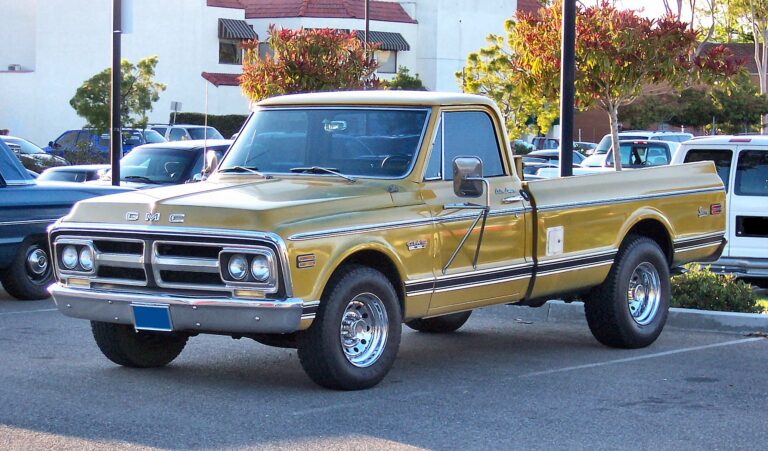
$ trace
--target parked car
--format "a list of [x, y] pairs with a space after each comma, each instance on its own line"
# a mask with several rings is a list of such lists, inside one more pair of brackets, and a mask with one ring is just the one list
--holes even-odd
[[[726, 236], [728, 242], [720, 259], [711, 264], [711, 269], [716, 272], [733, 274], [742, 277], [753, 277], [764, 278], [768, 277], [768, 136], [757, 135], [741, 136], [719, 136], [695, 138], [682, 144], [672, 157], [672, 164], [702, 161], [713, 161], [726, 190], [727, 217]], [[699, 208], [699, 216], [705, 216], [714, 213], [705, 205]]]
[[196, 125], [176, 124], [178, 125], [164, 126], [152, 126], [151, 128], [157, 131], [164, 130], [164, 137], [169, 141], [195, 140], [206, 139], [225, 139], [218, 130], [213, 127], [207, 127], [200, 125]]
[[[206, 153], [214, 150], [219, 161], [233, 142], [229, 140], [193, 140], [191, 141], [170, 142], [158, 144], [150, 144], [137, 147], [130, 153], [121, 159], [120, 166], [121, 185], [131, 186], [135, 188], [150, 188], [158, 186], [179, 184], [198, 180], [204, 164]], [[101, 184], [111, 183], [111, 174], [108, 170], [100, 179]]]
[[[62, 155], [66, 152], [76, 151], [82, 149], [88, 149], [100, 152], [107, 158], [110, 150], [110, 133], [98, 133], [94, 129], [87, 129], [69, 130], [63, 133], [55, 140], [50, 142], [44, 151], [56, 155]], [[159, 143], [167, 141], [164, 137], [154, 130], [148, 129], [144, 130], [134, 129], [123, 129], [122, 134], [123, 138], [122, 147], [123, 156], [131, 151], [134, 147], [149, 143]]]
[[535, 150], [535, 148], [532, 144], [527, 142], [527, 141], [520, 139], [515, 139], [512, 143], [513, 150], [516, 147], [521, 147], [525, 149], [528, 152]]
[[[620, 140], [620, 146], [621, 160], [623, 168], [638, 168], [654, 166], [668, 165], [672, 159], [672, 155], [680, 144], [675, 142], [644, 140]], [[584, 159], [581, 166], [588, 167], [614, 167], [613, 153], [594, 154]]]
[[36, 179], [41, 182], [82, 182], [99, 180], [111, 166], [107, 164], [94, 164], [92, 165], [77, 165], [56, 167], [47, 169]]
[[[684, 142], [694, 137], [691, 133], [679, 132], [653, 131], [633, 130], [631, 131], [623, 131], [618, 134], [619, 140], [659, 140], [673, 142]], [[605, 154], [612, 147], [611, 134], [606, 134], [600, 141], [591, 154]]]
[[36, 145], [22, 138], [4, 135], [0, 138], [20, 160], [25, 167], [33, 166], [34, 169], [39, 169], [47, 167], [61, 166], [70, 164], [64, 158], [57, 156], [48, 154]]
[[83, 199], [113, 193], [127, 191], [123, 187], [102, 187], [71, 184], [38, 184], [27, 172], [4, 141], [0, 139], [0, 281], [7, 292], [16, 298], [22, 300], [44, 299], [48, 297], [47, 287], [54, 281], [46, 230], [54, 221], [68, 213], [74, 203]]
[[574, 150], [578, 151], [585, 155], [589, 155], [595, 151], [593, 150], [597, 147], [597, 143], [578, 141], [573, 143]]
[[[557, 149], [551, 149], [547, 150], [538, 150], [530, 152], [527, 156], [531, 157], [540, 158], [545, 160], [549, 162], [557, 163], [559, 161], [560, 151]], [[580, 164], [586, 158], [580, 153], [574, 150], [573, 155], [573, 164]]]
[[557, 149], [559, 146], [559, 142], [560, 142], [558, 138], [540, 137], [534, 137], [531, 142], [531, 143], [536, 150], [549, 149]]

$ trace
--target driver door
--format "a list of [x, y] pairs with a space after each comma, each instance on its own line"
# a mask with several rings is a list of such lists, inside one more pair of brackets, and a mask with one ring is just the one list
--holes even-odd
[[[440, 251], [435, 261], [436, 278], [429, 313], [433, 315], [523, 298], [531, 275], [531, 268], [526, 258], [526, 213], [528, 205], [521, 196], [519, 179], [510, 174], [502, 147], [503, 138], [498, 132], [501, 128], [485, 110], [463, 111], [447, 111], [442, 114], [425, 175], [422, 196], [435, 220], [436, 238]], [[483, 162], [483, 176], [490, 184], [490, 191], [477, 198], [458, 197], [454, 192], [452, 164], [456, 156], [475, 156]], [[481, 218], [462, 246], [462, 241], [482, 210], [453, 208], [458, 204], [467, 203], [485, 206], [486, 194], [491, 204], [475, 264], [475, 259], [482, 228]]]

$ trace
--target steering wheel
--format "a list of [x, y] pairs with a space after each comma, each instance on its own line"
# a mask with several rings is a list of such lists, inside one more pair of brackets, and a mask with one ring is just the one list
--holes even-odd
[[383, 159], [380, 165], [381, 169], [386, 172], [404, 172], [407, 168], [410, 163], [411, 159], [410, 157], [404, 155], [392, 154], [394, 155], [389, 155]]

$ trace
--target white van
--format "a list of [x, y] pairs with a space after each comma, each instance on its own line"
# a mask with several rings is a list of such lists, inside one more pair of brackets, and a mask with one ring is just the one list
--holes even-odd
[[699, 137], [682, 143], [673, 156], [672, 164], [701, 161], [714, 161], [717, 171], [724, 183], [727, 193], [727, 236], [728, 242], [720, 259], [710, 265], [713, 271], [733, 274], [744, 277], [768, 277], [768, 136], [752, 135], [746, 136], [723, 136]]

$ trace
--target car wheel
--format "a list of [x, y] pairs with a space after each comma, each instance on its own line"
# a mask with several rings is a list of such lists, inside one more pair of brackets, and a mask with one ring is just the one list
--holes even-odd
[[469, 311], [456, 313], [429, 318], [419, 319], [408, 321], [405, 324], [412, 329], [420, 332], [433, 333], [448, 333], [456, 331], [464, 325], [471, 315], [472, 311]]
[[53, 274], [48, 244], [44, 241], [35, 241], [35, 242], [23, 244], [20, 248], [10, 267], [5, 270], [0, 278], [5, 289], [10, 295], [20, 300], [36, 300], [49, 298], [47, 288], [53, 281]]
[[352, 265], [341, 270], [340, 274], [332, 279], [331, 285], [322, 298], [317, 315], [310, 328], [300, 334], [298, 342], [298, 353], [301, 364], [308, 376], [319, 385], [332, 389], [353, 390], [369, 388], [379, 383], [391, 368], [399, 348], [401, 332], [401, 312], [396, 292], [389, 280], [381, 273], [368, 267]]
[[666, 322], [670, 301], [670, 278], [668, 262], [656, 241], [643, 237], [633, 236], [627, 239], [621, 247], [607, 278], [602, 285], [592, 291], [585, 302], [585, 313], [590, 330], [596, 339], [607, 346], [623, 348], [638, 348], [647, 346], [654, 342], [660, 334]]
[[151, 368], [165, 366], [176, 358], [183, 351], [189, 336], [184, 334], [165, 332], [137, 331], [130, 325], [117, 324], [91, 321], [92, 333], [98, 347], [107, 358], [118, 365], [139, 368]]

